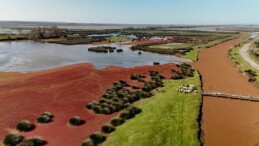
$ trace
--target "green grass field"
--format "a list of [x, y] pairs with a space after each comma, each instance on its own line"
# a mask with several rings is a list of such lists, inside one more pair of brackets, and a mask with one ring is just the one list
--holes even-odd
[[128, 37], [118, 36], [113, 36], [111, 37], [107, 37], [106, 40], [108, 42], [127, 42], [132, 41], [132, 39]]
[[176, 43], [174, 44], [164, 44], [158, 45], [148, 46], [151, 48], [157, 48], [166, 49], [170, 49], [185, 48], [191, 47], [194, 45], [190, 44], [180, 43]]
[[235, 35], [221, 39], [217, 39], [219, 40], [212, 41], [206, 44], [203, 44], [194, 46], [192, 51], [186, 53], [185, 55], [181, 56], [181, 58], [185, 58], [190, 59], [194, 61], [196, 61], [198, 58], [198, 54], [202, 49], [210, 47], [224, 42], [227, 41], [237, 38], [240, 35]]
[[[240, 69], [243, 73], [246, 70], [250, 70], [248, 69], [255, 71], [257, 75], [259, 75], [259, 71], [258, 71], [251, 66], [250, 65], [250, 64], [245, 61], [239, 53], [240, 48], [245, 44], [250, 42], [244, 42], [240, 47], [236, 47], [231, 50], [230, 55], [231, 59], [235, 62], [235, 64], [239, 66]], [[256, 80], [259, 81], [259, 76], [256, 76]]]
[[[141, 113], [121, 126], [118, 127], [115, 132], [108, 136], [107, 141], [102, 144], [102, 146], [199, 146], [200, 144], [198, 137], [199, 125], [197, 120], [199, 115], [200, 106], [202, 101], [201, 94], [201, 86], [199, 77], [197, 73], [196, 73], [195, 77], [182, 80], [165, 80], [165, 86], [161, 89], [166, 92], [157, 93], [155, 96], [148, 99], [142, 100], [133, 105], [142, 108], [142, 113]], [[183, 94], [176, 91], [180, 84], [194, 84], [198, 89], [198, 93], [187, 94]]]

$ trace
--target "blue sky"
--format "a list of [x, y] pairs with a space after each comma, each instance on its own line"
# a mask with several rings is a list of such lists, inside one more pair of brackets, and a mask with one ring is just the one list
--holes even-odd
[[48, 21], [69, 22], [92, 23], [114, 23], [137, 24], [259, 24], [259, 0], [0, 0], [0, 20], [10, 20], [33, 21]]

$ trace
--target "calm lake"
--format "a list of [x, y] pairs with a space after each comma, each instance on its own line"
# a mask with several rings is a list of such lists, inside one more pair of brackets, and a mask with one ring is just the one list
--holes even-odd
[[12, 72], [16, 71], [21, 72], [34, 71], [53, 68], [66, 65], [81, 63], [92, 63], [97, 69], [101, 69], [108, 66], [132, 67], [139, 66], [147, 65], [151, 65], [155, 62], [159, 62], [162, 64], [176, 62], [190, 62], [190, 60], [174, 57], [176, 56], [162, 55], [145, 52], [139, 56], [138, 51], [134, 51], [130, 50], [130, 46], [121, 45], [116, 43], [108, 45], [94, 45], [95, 46], [110, 46], [120, 48], [124, 50], [124, 52], [120, 53], [115, 52], [111, 53], [101, 53], [89, 52], [88, 49], [89, 47], [93, 47], [93, 45], [75, 45], [69, 46], [64, 45], [43, 43], [27, 42], [0, 42], [0, 71], [8, 72]]

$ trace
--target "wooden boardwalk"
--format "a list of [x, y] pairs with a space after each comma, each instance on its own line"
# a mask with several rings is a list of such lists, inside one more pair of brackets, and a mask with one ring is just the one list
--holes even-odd
[[259, 97], [248, 95], [234, 94], [219, 92], [203, 92], [202, 95], [205, 96], [215, 97], [224, 98], [235, 99], [240, 100], [244, 100], [256, 102], [259, 102]]

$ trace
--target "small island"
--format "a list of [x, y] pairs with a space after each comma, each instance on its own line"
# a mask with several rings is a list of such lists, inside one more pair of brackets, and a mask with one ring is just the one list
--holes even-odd
[[114, 52], [115, 49], [116, 51], [116, 47], [103, 46], [99, 46], [97, 47], [92, 47], [88, 49], [88, 51], [100, 53], [103, 53]]

